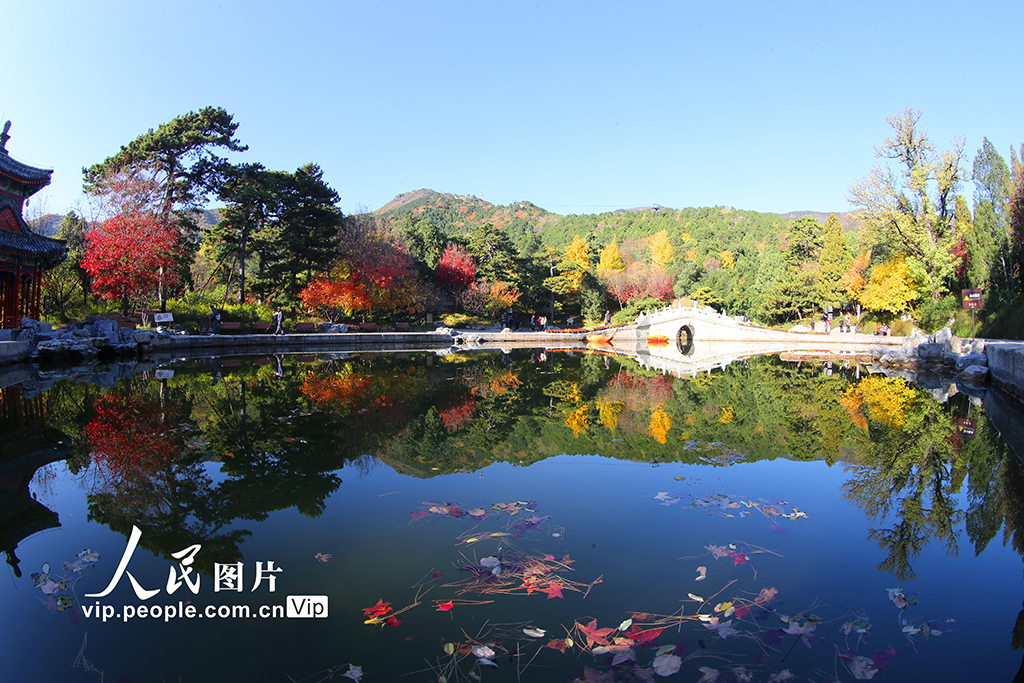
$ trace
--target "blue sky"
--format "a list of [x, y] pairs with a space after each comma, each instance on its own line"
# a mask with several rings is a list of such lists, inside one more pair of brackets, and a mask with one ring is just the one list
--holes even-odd
[[657, 203], [669, 207], [728, 205], [758, 211], [848, 211], [847, 188], [875, 164], [873, 150], [890, 131], [883, 117], [912, 106], [923, 111], [921, 126], [940, 150], [965, 137], [967, 170], [985, 135], [1008, 160], [1010, 146], [1024, 142], [1021, 92], [1014, 67], [1024, 6], [1019, 0], [964, 2], [613, 2], [365, 1], [357, 2], [93, 2], [5, 0], [0, 10], [5, 46], [0, 118], [13, 120], [8, 151], [22, 161], [54, 169], [53, 184], [34, 198], [28, 212], [63, 213], [81, 201], [81, 167], [101, 161], [146, 130], [203, 105], [223, 106], [239, 122], [238, 137], [250, 150], [233, 158], [288, 171], [310, 161], [320, 164], [347, 213], [378, 208], [399, 193], [422, 188], [477, 196], [500, 205], [526, 199], [557, 213], [588, 213]]

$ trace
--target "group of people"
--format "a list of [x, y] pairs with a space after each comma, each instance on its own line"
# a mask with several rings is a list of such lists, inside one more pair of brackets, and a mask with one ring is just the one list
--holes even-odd
[[[851, 333], [855, 332], [855, 327], [852, 323], [850, 314], [848, 313], [843, 316], [838, 316], [839, 325], [841, 333]], [[826, 334], [830, 334], [832, 329], [832, 318], [830, 313], [823, 312], [821, 316], [823, 327]], [[812, 332], [813, 330], [813, 322], [812, 324]]]

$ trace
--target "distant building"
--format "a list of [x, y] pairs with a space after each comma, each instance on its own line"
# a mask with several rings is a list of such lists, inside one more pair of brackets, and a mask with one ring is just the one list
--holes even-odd
[[39, 320], [42, 273], [64, 261], [67, 254], [63, 241], [43, 237], [32, 232], [21, 215], [25, 200], [50, 183], [52, 170], [39, 169], [20, 162], [9, 156], [6, 146], [9, 137], [10, 121], [7, 121], [0, 135], [0, 328], [15, 328], [20, 326], [20, 320], [23, 316]]

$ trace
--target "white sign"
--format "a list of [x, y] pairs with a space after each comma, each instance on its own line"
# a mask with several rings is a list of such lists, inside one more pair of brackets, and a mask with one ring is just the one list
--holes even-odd
[[155, 379], [160, 380], [173, 378], [174, 374], [174, 370], [166, 369], [157, 369], [155, 372]]
[[160, 323], [169, 322], [173, 322], [173, 314], [169, 313], [154, 313], [154, 321]]

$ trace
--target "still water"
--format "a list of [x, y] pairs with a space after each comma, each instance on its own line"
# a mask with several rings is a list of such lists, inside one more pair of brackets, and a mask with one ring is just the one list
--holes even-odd
[[[1021, 663], [1022, 550], [1024, 546], [1024, 467], [989, 422], [981, 402], [957, 393], [943, 403], [901, 379], [761, 357], [688, 380], [644, 371], [627, 357], [523, 350], [508, 354], [368, 354], [330, 359], [294, 356], [183, 361], [141, 372], [112, 388], [65, 381], [41, 393], [3, 389], [0, 510], [7, 577], [0, 582], [0, 680], [23, 681], [473, 681], [819, 681], [1012, 681]], [[957, 417], [975, 420], [974, 439], [956, 428]]]

